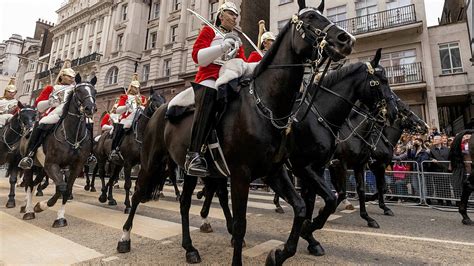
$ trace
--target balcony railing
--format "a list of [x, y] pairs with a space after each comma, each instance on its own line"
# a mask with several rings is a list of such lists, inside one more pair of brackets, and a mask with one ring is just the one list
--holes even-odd
[[421, 62], [415, 62], [417, 63], [404, 64], [385, 68], [386, 74], [390, 85], [398, 85], [418, 83], [423, 83], [423, 75]]
[[[71, 61], [71, 65], [72, 67], [79, 66], [89, 63], [89, 62], [100, 61], [101, 54], [95, 52], [91, 54], [80, 58], [75, 59]], [[41, 79], [46, 77], [50, 75], [50, 73], [54, 73], [55, 74], [59, 73], [60, 70], [63, 64], [63, 61], [62, 61], [58, 63], [53, 67], [45, 71], [43, 71], [37, 74], [37, 79]]]
[[352, 34], [356, 35], [391, 28], [397, 27], [409, 24], [416, 22], [415, 4], [402, 7], [388, 10], [366, 15], [335, 22], [335, 24]]

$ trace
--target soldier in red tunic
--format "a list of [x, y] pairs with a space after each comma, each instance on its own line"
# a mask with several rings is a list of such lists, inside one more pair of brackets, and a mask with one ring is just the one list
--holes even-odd
[[[259, 34], [258, 43], [260, 51], [264, 54], [268, 51], [275, 40], [275, 36], [272, 32], [268, 31], [266, 31], [265, 26], [265, 21], [260, 19], [259, 24]], [[260, 55], [257, 51], [253, 51], [249, 56], [247, 62], [249, 63], [258, 62], [263, 58]]]
[[8, 120], [12, 118], [17, 111], [19, 110], [18, 105], [18, 100], [14, 99], [17, 92], [17, 90], [14, 84], [15, 84], [15, 77], [11, 78], [6, 88], [5, 88], [3, 97], [0, 97], [0, 129], [4, 127]]
[[235, 4], [231, 2], [226, 2], [219, 7], [215, 25], [225, 36], [223, 37], [216, 33], [213, 28], [206, 26], [203, 27], [193, 47], [192, 58], [199, 66], [193, 85], [195, 96], [195, 108], [194, 119], [192, 130], [191, 142], [186, 157], [185, 168], [187, 175], [198, 176], [205, 176], [209, 174], [206, 161], [201, 153], [202, 148], [205, 144], [212, 118], [215, 113], [214, 107], [217, 95], [216, 81], [219, 76], [219, 70], [224, 62], [233, 58], [240, 58], [246, 61], [241, 41], [236, 32], [233, 31], [237, 23], [239, 12]]
[[132, 80], [126, 93], [121, 95], [118, 102], [118, 106], [115, 112], [120, 115], [120, 121], [115, 129], [115, 134], [114, 138], [112, 142], [112, 151], [109, 158], [113, 161], [118, 162], [123, 158], [120, 152], [120, 145], [123, 139], [124, 134], [127, 129], [131, 128], [133, 122], [138, 108], [144, 109], [146, 104], [146, 97], [140, 95], [140, 83], [138, 80], [138, 74], [135, 73], [132, 77]]

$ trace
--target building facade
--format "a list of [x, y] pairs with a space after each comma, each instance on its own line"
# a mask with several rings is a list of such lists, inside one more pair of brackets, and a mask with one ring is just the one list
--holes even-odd
[[0, 43], [0, 75], [12, 76], [16, 75], [17, 70], [19, 65], [19, 60], [18, 55], [21, 53], [23, 45], [23, 40], [21, 35], [17, 34], [13, 34], [10, 38], [2, 43]]

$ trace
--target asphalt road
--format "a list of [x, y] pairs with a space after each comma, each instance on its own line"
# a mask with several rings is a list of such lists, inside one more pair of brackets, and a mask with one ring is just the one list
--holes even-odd
[[[181, 234], [179, 206], [170, 187], [165, 188], [165, 199], [140, 205], [132, 232], [132, 249], [130, 253], [118, 254], [116, 248], [126, 216], [123, 212], [123, 189], [116, 189], [117, 206], [110, 206], [98, 202], [99, 192], [88, 192], [83, 189], [84, 179], [78, 179], [74, 188], [74, 200], [67, 203], [65, 214], [69, 226], [62, 228], [51, 228], [59, 206], [38, 214], [34, 220], [23, 221], [19, 209], [25, 195], [22, 188], [17, 188], [17, 207], [12, 209], [5, 208], [9, 185], [3, 171], [0, 171], [0, 264], [94, 264], [153, 264], [170, 265], [185, 264], [185, 254], [181, 244]], [[396, 204], [389, 205], [395, 213], [394, 217], [384, 216], [378, 205], [367, 203], [368, 213], [381, 225], [379, 229], [368, 228], [365, 221], [360, 218], [358, 209], [349, 211], [339, 207], [324, 229], [314, 234], [326, 249], [326, 255], [317, 258], [309, 254], [305, 240], [300, 240], [297, 254], [286, 262], [287, 265], [332, 264], [474, 264], [474, 227], [462, 226], [460, 215], [454, 211], [441, 211], [424, 207]], [[270, 248], [281, 247], [288, 236], [292, 220], [292, 210], [284, 203], [285, 214], [279, 214], [274, 211], [271, 192], [251, 191], [247, 220], [247, 229], [243, 260], [246, 265], [263, 265]], [[198, 214], [202, 202], [194, 197], [191, 212], [192, 237], [194, 245], [199, 251], [204, 265], [230, 265], [232, 256], [232, 250], [222, 213], [218, 204], [214, 201], [209, 219], [214, 229], [214, 233], [203, 233], [199, 231], [201, 220]], [[42, 197], [34, 197], [33, 202], [46, 200], [55, 187], [51, 185]], [[322, 205], [318, 201], [317, 208]]]

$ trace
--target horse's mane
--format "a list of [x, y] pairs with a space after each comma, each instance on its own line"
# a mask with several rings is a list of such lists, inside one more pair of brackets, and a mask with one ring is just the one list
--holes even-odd
[[365, 64], [361, 62], [357, 62], [357, 63], [347, 65], [337, 70], [328, 72], [325, 76], [323, 80], [323, 84], [322, 85], [329, 88], [342, 79], [346, 76], [351, 74], [355, 72], [361, 68]]
[[74, 91], [70, 93], [69, 93], [66, 99], [66, 101], [63, 108], [63, 113], [62, 113], [59, 121], [58, 124], [67, 116], [71, 102], [72, 102], [72, 98], [74, 93]]
[[283, 38], [283, 37], [289, 29], [291, 24], [289, 20], [283, 28], [282, 28], [277, 37], [274, 43], [272, 44], [270, 48], [265, 54], [262, 59], [256, 67], [254, 71], [253, 76], [254, 78], [261, 74], [268, 66], [270, 64], [277, 53], [278, 49], [282, 42]]

